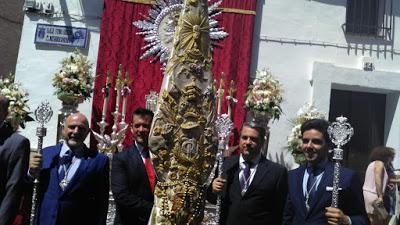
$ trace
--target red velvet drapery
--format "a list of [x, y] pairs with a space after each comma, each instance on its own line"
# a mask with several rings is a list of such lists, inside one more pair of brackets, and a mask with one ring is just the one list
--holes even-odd
[[[136, 107], [145, 107], [145, 96], [151, 91], [159, 91], [163, 77], [159, 62], [152, 64], [149, 59], [139, 60], [140, 56], [143, 52], [144, 41], [142, 36], [137, 35], [138, 29], [132, 25], [132, 21], [143, 20], [143, 15], [147, 15], [151, 5], [127, 2], [119, 0], [106, 0], [102, 18], [100, 40], [93, 100], [91, 126], [96, 131], [100, 130], [97, 123], [101, 118], [103, 99], [102, 89], [106, 79], [106, 71], [111, 70], [113, 88], [119, 63], [123, 66], [123, 71], [128, 71], [130, 76], [132, 93], [128, 98], [127, 117], [127, 124], [131, 123], [131, 114]], [[247, 89], [249, 76], [253, 30], [255, 15], [242, 13], [256, 10], [256, 0], [239, 1], [235, 0], [225, 0], [220, 7], [228, 9], [218, 17], [220, 25], [230, 35], [219, 43], [220, 47], [214, 48], [214, 62], [213, 69], [214, 77], [218, 82], [223, 71], [225, 75], [225, 97], [228, 92], [230, 80], [235, 80], [237, 87], [236, 97], [238, 101], [233, 111], [236, 136], [233, 138], [237, 143], [237, 132], [245, 118], [244, 101], [243, 97]], [[115, 92], [111, 92], [108, 104], [107, 122], [112, 125], [111, 109], [114, 112], [115, 104]], [[130, 143], [132, 138], [129, 130], [124, 143]], [[224, 96], [224, 103], [223, 112], [226, 112], [226, 101]], [[95, 147], [94, 138], [91, 138], [92, 142], [91, 147]], [[110, 125], [106, 132], [112, 131]]]

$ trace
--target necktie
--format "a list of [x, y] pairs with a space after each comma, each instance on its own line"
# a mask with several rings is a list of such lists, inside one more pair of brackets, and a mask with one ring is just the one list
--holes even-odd
[[149, 182], [151, 190], [154, 194], [155, 179], [155, 175], [154, 171], [150, 157], [149, 153], [149, 149], [147, 147], [143, 149], [143, 156], [145, 160], [145, 166]]
[[316, 167], [309, 167], [308, 166], [307, 171], [309, 175], [307, 182], [306, 199], [306, 203], [308, 207], [310, 206], [315, 196], [317, 189], [317, 179], [318, 175], [322, 173], [324, 171], [320, 168]]
[[312, 200], [314, 196], [315, 191], [316, 187], [315, 189], [316, 183], [315, 185], [316, 179], [316, 175], [315, 177], [314, 171], [312, 167], [307, 168], [307, 169], [309, 176], [307, 182], [307, 192], [309, 196], [308, 202], [311, 203]]
[[59, 163], [61, 168], [61, 171], [59, 175], [60, 185], [63, 190], [68, 184], [67, 177], [65, 177], [67, 172], [69, 169], [70, 165], [71, 165], [74, 154], [73, 153], [71, 150], [69, 150], [64, 153], [64, 154], [60, 159]]
[[248, 187], [250, 182], [249, 183], [250, 177], [250, 164], [248, 162], [244, 162], [242, 165], [242, 172], [239, 180], [240, 182], [241, 191], [242, 195], [244, 195]]

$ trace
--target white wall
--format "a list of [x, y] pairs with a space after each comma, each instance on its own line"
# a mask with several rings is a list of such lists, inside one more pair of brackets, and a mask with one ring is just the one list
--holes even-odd
[[[30, 13], [25, 15], [16, 69], [16, 81], [22, 83], [22, 87], [28, 91], [30, 95], [29, 100], [30, 111], [34, 111], [39, 104], [44, 100], [48, 100], [54, 112], [52, 119], [47, 125], [48, 130], [47, 135], [44, 139], [43, 146], [55, 145], [56, 141], [57, 113], [61, 107], [61, 103], [54, 94], [54, 90], [51, 80], [54, 74], [61, 66], [61, 61], [73, 51], [73, 49], [64, 47], [35, 45], [34, 40], [35, 32], [37, 23], [60, 25], [65, 25], [77, 27], [86, 27], [89, 31], [89, 39], [87, 49], [81, 49], [82, 53], [88, 56], [89, 61], [93, 63], [93, 76], [95, 73], [100, 33], [100, 27], [103, 4], [103, 0], [62, 0], [58, 1], [54, 0], [47, 0], [46, 3], [53, 3], [58, 14], [51, 17], [41, 16], [34, 13]], [[20, 129], [21, 134], [24, 135], [30, 139], [32, 148], [37, 148], [37, 138], [35, 134], [35, 130], [37, 126], [37, 122], [28, 122], [26, 129]], [[78, 110], [87, 115], [90, 121], [91, 109], [91, 102], [87, 101], [79, 106]]]
[[[317, 96], [313, 96], [312, 74], [313, 74], [315, 62], [323, 62], [342, 68], [353, 68], [363, 73], [363, 61], [373, 62], [376, 71], [384, 71], [395, 72], [395, 76], [400, 76], [400, 33], [400, 28], [397, 24], [400, 16], [400, 1], [394, 1], [393, 12], [395, 16], [394, 41], [386, 41], [368, 38], [346, 36], [343, 30], [343, 24], [345, 24], [346, 6], [346, 0], [295, 0], [258, 0], [256, 23], [253, 45], [252, 66], [252, 71], [266, 67], [270, 68], [282, 84], [285, 92], [283, 107], [284, 114], [280, 120], [271, 125], [271, 135], [269, 151], [271, 159], [276, 160], [282, 153], [286, 158], [291, 156], [285, 152], [286, 138], [290, 131], [290, 119], [295, 117], [297, 110], [305, 103], [311, 101], [324, 103], [328, 108], [323, 108], [326, 114], [329, 109], [329, 99], [321, 99]], [[399, 121], [396, 119], [385, 127], [388, 144], [400, 150], [399, 138], [397, 129], [400, 125]], [[286, 163], [291, 165], [292, 159], [286, 159]], [[399, 98], [392, 100], [397, 102]], [[393, 105], [394, 109], [399, 106]]]

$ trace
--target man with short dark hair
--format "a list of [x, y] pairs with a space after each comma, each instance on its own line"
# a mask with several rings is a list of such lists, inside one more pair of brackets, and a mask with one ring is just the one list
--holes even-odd
[[153, 195], [155, 182], [155, 172], [152, 166], [149, 153], [148, 144], [148, 138], [153, 117], [153, 112], [143, 108], [139, 108], [134, 111], [131, 131], [133, 136], [134, 142], [121, 152], [114, 154], [113, 158], [111, 176], [111, 187], [115, 201], [116, 207], [116, 216], [114, 224], [119, 225], [147, 225], [153, 205], [154, 197]]
[[239, 149], [240, 147], [240, 155], [227, 158], [223, 165], [223, 178], [219, 177], [213, 180], [212, 185], [212, 190], [213, 194], [222, 193], [222, 210], [220, 223], [230, 225], [267, 225], [265, 224], [278, 225], [282, 223], [282, 215], [287, 193], [287, 171], [283, 166], [267, 160], [265, 156], [261, 154], [261, 149], [265, 140], [265, 129], [252, 122], [243, 124], [240, 134]]
[[0, 225], [8, 225], [12, 224], [16, 216], [21, 203], [21, 199], [23, 190], [23, 181], [28, 168], [30, 145], [29, 140], [15, 132], [11, 126], [5, 121], [8, 115], [9, 100], [4, 96], [0, 95]]
[[290, 171], [288, 180], [289, 186], [289, 191], [284, 213], [283, 225], [303, 225], [307, 224], [314, 225], [364, 225], [369, 224], [365, 210], [361, 183], [354, 171], [342, 167], [341, 170], [339, 198], [339, 208], [335, 208], [331, 207], [332, 194], [333, 172], [334, 167], [333, 163], [328, 160], [328, 151], [331, 144], [327, 131], [329, 124], [326, 120], [320, 119], [314, 119], [304, 122], [301, 127], [302, 141], [302, 149], [306, 159], [307, 163], [294, 170]]
[[63, 143], [48, 147], [43, 149], [42, 154], [33, 153], [30, 162], [30, 175], [38, 175], [40, 182], [38, 192], [39, 200], [38, 211], [36, 215], [37, 225], [105, 225], [107, 216], [109, 185], [109, 161], [108, 157], [97, 151], [88, 150], [84, 142], [90, 130], [87, 118], [83, 114], [78, 112], [67, 117], [64, 123], [63, 130]]

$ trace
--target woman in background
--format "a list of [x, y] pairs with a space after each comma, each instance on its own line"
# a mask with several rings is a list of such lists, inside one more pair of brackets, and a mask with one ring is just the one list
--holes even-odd
[[365, 203], [365, 207], [369, 218], [372, 225], [386, 225], [388, 221], [387, 218], [382, 218], [378, 216], [374, 209], [373, 204], [382, 205], [384, 204], [384, 196], [385, 190], [389, 180], [389, 176], [385, 167], [389, 167], [394, 158], [395, 154], [394, 149], [388, 147], [380, 146], [374, 148], [371, 153], [370, 158], [370, 163], [366, 171], [364, 184], [363, 188], [363, 192]]

